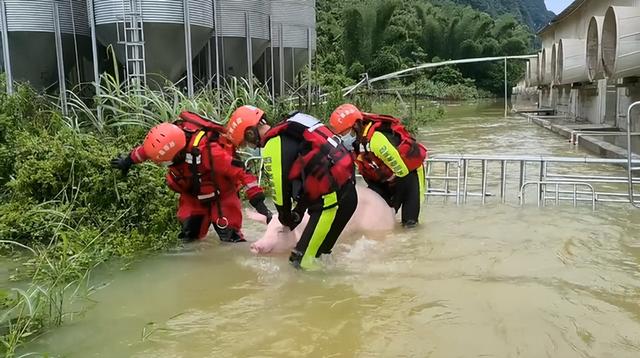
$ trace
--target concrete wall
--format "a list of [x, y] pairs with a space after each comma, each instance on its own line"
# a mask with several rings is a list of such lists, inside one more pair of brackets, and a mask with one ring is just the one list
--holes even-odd
[[[640, 100], [640, 83], [628, 79], [620, 80], [603, 79], [595, 82], [576, 83], [561, 86], [556, 83], [548, 85], [539, 86], [539, 107], [553, 107], [558, 113], [582, 121], [590, 122], [596, 124], [606, 124], [615, 125], [621, 128], [626, 128], [626, 118], [628, 106], [635, 101]], [[542, 48], [550, 49], [562, 39], [586, 39], [589, 22], [593, 16], [604, 16], [609, 6], [633, 6], [640, 7], [640, 0], [586, 0], [579, 7], [569, 14], [557, 19], [557, 22], [542, 30], [539, 34], [542, 44]]]

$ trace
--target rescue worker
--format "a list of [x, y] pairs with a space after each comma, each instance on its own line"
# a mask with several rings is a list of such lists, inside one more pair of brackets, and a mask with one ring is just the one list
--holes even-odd
[[315, 118], [306, 114], [294, 112], [281, 122], [272, 127], [267, 124], [264, 110], [251, 106], [241, 106], [233, 113], [227, 125], [227, 133], [233, 145], [240, 146], [261, 147], [265, 170], [272, 180], [273, 188], [272, 196], [278, 212], [278, 218], [286, 230], [292, 230], [299, 224], [304, 213], [308, 211], [310, 219], [289, 259], [295, 268], [316, 269], [315, 260], [323, 254], [330, 254], [338, 237], [355, 211], [357, 203], [354, 166], [351, 154], [341, 143], [339, 138]]
[[402, 207], [401, 221], [405, 228], [414, 228], [418, 223], [419, 214], [425, 191], [425, 178], [423, 164], [427, 156], [427, 149], [414, 139], [398, 119], [390, 116], [366, 113], [362, 112], [355, 106], [351, 104], [343, 104], [334, 111], [330, 118], [330, 127], [343, 138], [344, 143], [355, 152], [355, 162], [361, 175], [371, 189], [379, 193], [396, 212]]
[[169, 188], [180, 194], [177, 216], [182, 225], [180, 238], [186, 242], [202, 239], [206, 236], [212, 222], [221, 242], [245, 242], [241, 231], [242, 221], [242, 208], [238, 190], [240, 186], [244, 186], [246, 195], [253, 207], [270, 221], [272, 214], [265, 204], [265, 196], [255, 176], [245, 170], [244, 163], [233, 157], [233, 148], [224, 142], [225, 128], [190, 112], [182, 112], [174, 123], [162, 123], [152, 128], [148, 133], [142, 145], [135, 148], [127, 156], [115, 158], [111, 162], [112, 167], [120, 169], [125, 176], [132, 165], [150, 160], [158, 164], [169, 164], [166, 180]]

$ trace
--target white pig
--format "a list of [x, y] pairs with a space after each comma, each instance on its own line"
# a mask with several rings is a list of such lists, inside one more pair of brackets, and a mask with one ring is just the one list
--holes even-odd
[[[354, 213], [341, 234], [340, 238], [346, 237], [357, 232], [362, 233], [366, 233], [388, 231], [394, 228], [395, 220], [395, 213], [377, 193], [367, 188], [360, 186], [356, 186], [358, 197], [358, 203]], [[309, 220], [309, 216], [306, 212], [301, 222], [294, 231], [283, 230], [283, 227], [276, 216], [273, 217], [262, 237], [257, 241], [251, 244], [251, 251], [256, 254], [267, 254], [288, 253], [294, 248]], [[246, 211], [246, 217], [266, 224], [266, 218], [254, 211]]]

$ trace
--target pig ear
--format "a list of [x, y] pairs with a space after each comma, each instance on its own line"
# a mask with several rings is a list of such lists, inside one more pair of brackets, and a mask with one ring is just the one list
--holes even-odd
[[267, 224], [266, 221], [266, 217], [263, 215], [259, 213], [254, 210], [249, 209], [245, 209], [245, 214], [247, 218], [254, 221], [259, 222], [265, 225]]

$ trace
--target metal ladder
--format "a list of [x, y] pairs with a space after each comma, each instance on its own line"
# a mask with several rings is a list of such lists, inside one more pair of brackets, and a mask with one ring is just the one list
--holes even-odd
[[[146, 84], [145, 38], [144, 34], [142, 10], [142, 0], [122, 0], [122, 6], [123, 12], [121, 20], [117, 23], [117, 32], [118, 44], [124, 45], [125, 53], [125, 72], [129, 91], [141, 92]], [[120, 31], [122, 26], [122, 32]]]
[[639, 171], [640, 171], [640, 166], [634, 166], [632, 144], [631, 137], [632, 139], [632, 128], [633, 122], [631, 117], [632, 111], [636, 106], [640, 106], [640, 100], [630, 105], [628, 109], [627, 118], [627, 161], [628, 177], [629, 199], [630, 203], [636, 208], [640, 208], [640, 201], [636, 199], [636, 194], [634, 190], [634, 180], [633, 173]]

